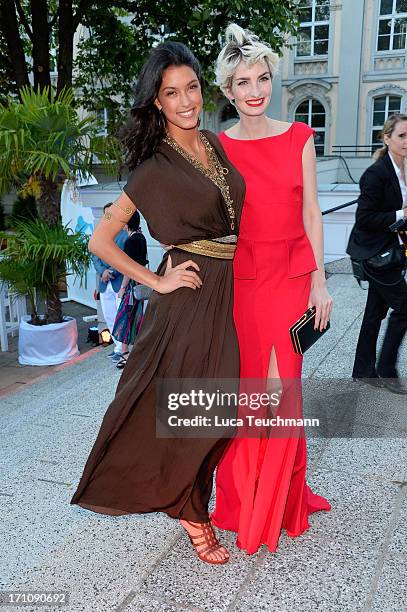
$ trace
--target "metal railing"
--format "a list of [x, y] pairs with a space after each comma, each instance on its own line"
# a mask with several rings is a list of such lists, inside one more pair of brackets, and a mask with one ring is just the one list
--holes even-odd
[[342, 209], [352, 205], [358, 203], [358, 199], [357, 199], [350, 201], [340, 205], [336, 206], [321, 213], [323, 216], [333, 212], [335, 212]]
[[376, 148], [380, 147], [380, 145], [373, 144], [369, 145], [358, 145], [352, 144], [354, 145], [333, 145], [332, 150], [333, 154], [337, 154], [343, 156], [348, 155], [346, 156], [361, 154], [365, 153], [371, 156], [374, 152]]

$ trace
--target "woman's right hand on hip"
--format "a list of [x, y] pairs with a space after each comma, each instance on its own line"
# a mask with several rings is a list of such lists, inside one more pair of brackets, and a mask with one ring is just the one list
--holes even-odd
[[167, 265], [164, 276], [160, 276], [156, 287], [155, 288], [156, 291], [163, 294], [172, 292], [182, 287], [188, 287], [195, 290], [202, 286], [202, 281], [196, 272], [186, 269], [191, 267], [199, 271], [199, 266], [194, 261], [189, 260], [174, 267], [172, 265], [171, 255], [168, 255]]

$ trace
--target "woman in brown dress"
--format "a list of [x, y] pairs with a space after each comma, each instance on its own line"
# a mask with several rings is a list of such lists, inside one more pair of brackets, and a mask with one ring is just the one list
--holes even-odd
[[[245, 188], [243, 179], [229, 162], [216, 136], [210, 132], [198, 130], [199, 116], [202, 109], [202, 75], [197, 59], [181, 43], [167, 42], [154, 49], [142, 71], [136, 87], [136, 99], [123, 140], [131, 174], [122, 194], [101, 220], [90, 241], [90, 249], [130, 278], [153, 288], [140, 333], [119, 382], [115, 397], [107, 410], [72, 503], [97, 512], [113, 515], [162, 511], [179, 520], [188, 533], [200, 559], [209, 563], [226, 563], [230, 557], [227, 551], [217, 540], [208, 517], [208, 504], [212, 489], [213, 472], [228, 442], [227, 438], [156, 438], [156, 379], [215, 378], [239, 378], [239, 352], [233, 318], [233, 286], [232, 263]], [[137, 207], [147, 221], [151, 235], [160, 242], [175, 247], [166, 252], [156, 274], [127, 257], [114, 243], [114, 238]]]

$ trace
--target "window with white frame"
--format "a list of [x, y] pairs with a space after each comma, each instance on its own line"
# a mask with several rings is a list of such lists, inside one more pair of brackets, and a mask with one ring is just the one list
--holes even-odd
[[298, 105], [295, 114], [295, 121], [304, 122], [315, 130], [316, 133], [314, 142], [317, 156], [323, 156], [325, 152], [326, 113], [323, 105], [318, 100], [310, 98], [310, 99], [305, 100]]
[[373, 103], [373, 108], [372, 127], [371, 136], [372, 152], [377, 149], [382, 147], [383, 145], [380, 139], [380, 135], [382, 131], [385, 122], [390, 115], [401, 112], [401, 103], [402, 99], [401, 96], [392, 95], [384, 95], [374, 98]]
[[296, 57], [304, 57], [323, 56], [328, 54], [329, 31], [330, 5], [330, 0], [300, 0], [299, 5], [299, 13], [300, 27], [297, 34]]
[[377, 51], [385, 51], [404, 50], [406, 46], [407, 20], [407, 0], [380, 0], [380, 8], [378, 32], [377, 45]]

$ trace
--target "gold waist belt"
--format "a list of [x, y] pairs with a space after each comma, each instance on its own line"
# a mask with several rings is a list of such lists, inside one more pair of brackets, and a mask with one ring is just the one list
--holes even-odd
[[177, 245], [174, 247], [191, 253], [215, 258], [231, 260], [233, 259], [236, 248], [236, 243], [228, 243], [209, 240], [199, 240], [188, 243]]

